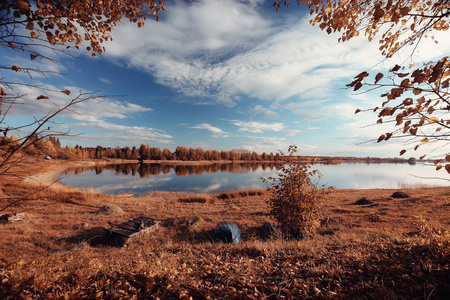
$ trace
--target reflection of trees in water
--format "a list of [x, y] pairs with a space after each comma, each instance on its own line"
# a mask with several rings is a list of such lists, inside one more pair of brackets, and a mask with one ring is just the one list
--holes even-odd
[[99, 167], [95, 167], [95, 171], [96, 175], [98, 175], [102, 173], [103, 169], [104, 168], [97, 166]]
[[215, 173], [220, 172], [225, 173], [229, 172], [235, 174], [244, 174], [249, 172], [253, 172], [261, 168], [264, 170], [268, 169], [273, 170], [276, 164], [272, 163], [244, 163], [222, 164], [196, 165], [188, 165], [148, 164], [126, 163], [121, 164], [108, 165], [89, 167], [80, 167], [67, 170], [66, 173], [73, 173], [77, 174], [88, 171], [93, 171], [97, 175], [101, 174], [104, 170], [115, 172], [116, 175], [122, 174], [136, 176], [138, 173], [140, 178], [145, 178], [153, 175], [153, 176], [162, 174], [167, 175], [173, 169], [176, 175], [179, 176], [200, 175], [204, 173]]

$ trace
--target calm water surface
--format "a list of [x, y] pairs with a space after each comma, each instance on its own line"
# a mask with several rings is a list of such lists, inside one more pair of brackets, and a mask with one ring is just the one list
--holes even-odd
[[[276, 171], [274, 164], [250, 163], [243, 164], [218, 164], [201, 166], [146, 164], [126, 164], [79, 168], [70, 170], [61, 176], [61, 181], [67, 184], [81, 189], [110, 194], [132, 193], [138, 195], [151, 191], [186, 191], [200, 193], [213, 193], [234, 190], [259, 189], [268, 186], [259, 179], [275, 175]], [[450, 181], [444, 180], [436, 177], [445, 178], [446, 172], [436, 172], [432, 165], [418, 164], [414, 165], [404, 164], [377, 164], [355, 163], [334, 164], [317, 164], [312, 167], [319, 170], [323, 175], [323, 179], [318, 183], [341, 189], [399, 188], [403, 184], [410, 186], [424, 185], [429, 186], [445, 186], [450, 185]]]

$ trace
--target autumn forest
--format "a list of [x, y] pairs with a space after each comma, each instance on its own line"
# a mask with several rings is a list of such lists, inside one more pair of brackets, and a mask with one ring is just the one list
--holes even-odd
[[[82, 147], [77, 145], [74, 147], [69, 146], [61, 147], [59, 139], [55, 137], [41, 138], [37, 136], [29, 141], [21, 150], [28, 155], [34, 155], [47, 156], [58, 159], [87, 159], [114, 158], [130, 160], [169, 160], [192, 161], [199, 161], [203, 160], [212, 161], [222, 160], [263, 161], [278, 161], [282, 156], [278, 153], [264, 153], [260, 154], [243, 149], [235, 149], [228, 151], [210, 150], [204, 150], [200, 148], [195, 149], [181, 146], [176, 147], [174, 152], [167, 148], [161, 149], [157, 147], [153, 147], [143, 144], [138, 148], [135, 146], [130, 147], [128, 146], [122, 148], [118, 147], [112, 148], [111, 147], [105, 148], [101, 146], [93, 147]], [[0, 154], [10, 152], [10, 149], [16, 147], [20, 140], [14, 137], [4, 137], [0, 139]]]

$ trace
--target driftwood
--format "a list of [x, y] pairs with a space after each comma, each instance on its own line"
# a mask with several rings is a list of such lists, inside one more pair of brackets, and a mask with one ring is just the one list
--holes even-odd
[[130, 242], [142, 236], [152, 232], [158, 228], [160, 221], [155, 219], [143, 216], [139, 216], [134, 218], [115, 225], [109, 228], [105, 228], [109, 235], [112, 239], [121, 240], [124, 244], [127, 240]]
[[14, 213], [10, 214], [4, 214], [0, 215], [0, 222], [5, 222], [22, 221], [25, 217], [25, 213]]

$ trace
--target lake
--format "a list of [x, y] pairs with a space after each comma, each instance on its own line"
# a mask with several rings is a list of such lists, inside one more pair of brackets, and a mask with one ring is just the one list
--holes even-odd
[[[235, 190], [262, 189], [268, 186], [260, 180], [261, 176], [265, 178], [276, 175], [275, 164], [263, 163], [217, 164], [196, 166], [190, 165], [141, 164], [121, 164], [71, 169], [61, 175], [60, 180], [64, 183], [81, 189], [110, 194], [132, 193], [136, 195], [141, 195], [151, 191], [183, 191], [199, 193], [214, 193]], [[340, 164], [317, 164], [312, 167], [319, 170], [323, 175], [323, 179], [318, 183], [341, 189], [362, 189], [381, 188], [422, 187], [445, 186], [450, 185], [450, 181], [445, 180], [446, 172], [436, 172], [434, 166], [420, 163], [413, 165], [404, 163], [390, 164], [344, 163]]]

